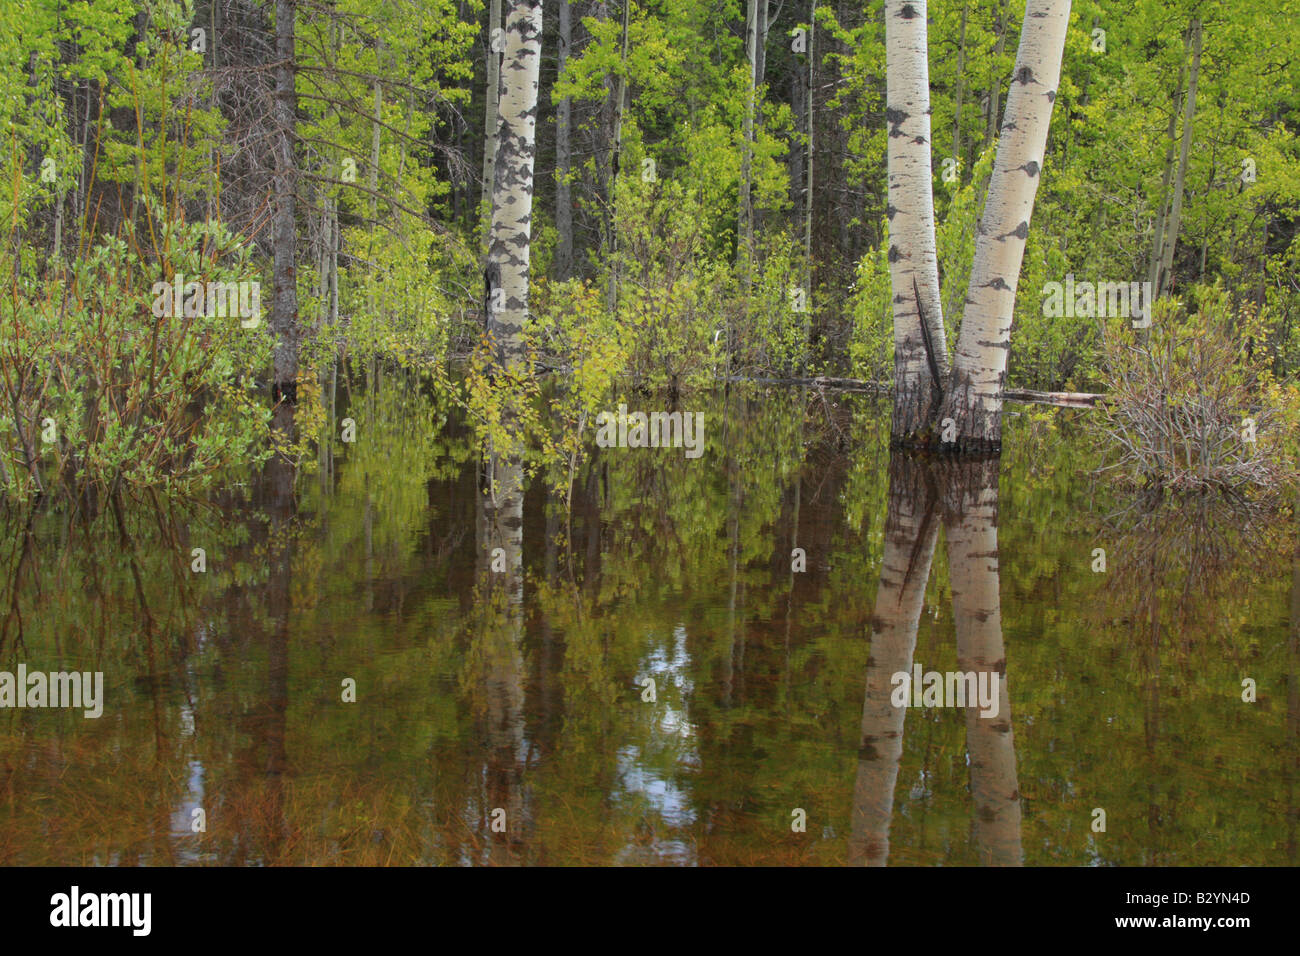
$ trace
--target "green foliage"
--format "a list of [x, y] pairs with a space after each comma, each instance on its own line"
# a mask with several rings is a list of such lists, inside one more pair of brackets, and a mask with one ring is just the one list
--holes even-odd
[[467, 57], [475, 35], [474, 24], [461, 20], [452, 0], [403, 0], [378, 7], [364, 0], [344, 0], [326, 15], [300, 11], [298, 87], [303, 113], [298, 135], [304, 144], [303, 167], [314, 198], [307, 215], [326, 231], [330, 216], [342, 223], [341, 252], [337, 277], [341, 328], [329, 328], [329, 294], [320, 287], [328, 265], [317, 253], [299, 284], [303, 315], [314, 317], [316, 353], [322, 361], [346, 349], [362, 360], [378, 356], [404, 366], [421, 365], [442, 358], [469, 322], [465, 314], [480, 285], [472, 237], [449, 231], [434, 221], [431, 212], [444, 212], [451, 185], [439, 174], [432, 146], [440, 120], [434, 104], [459, 109], [469, 98], [464, 83], [474, 75]]
[[70, 271], [39, 277], [4, 266], [13, 277], [10, 291], [0, 304], [4, 346], [0, 348], [0, 373], [10, 397], [12, 415], [4, 423], [4, 449], [0, 470], [8, 494], [25, 495], [47, 491], [45, 477], [65, 477], [77, 490], [194, 492], [234, 464], [262, 460], [269, 412], [250, 397], [251, 375], [270, 354], [265, 324], [245, 329], [239, 316], [184, 315], [156, 318], [152, 307], [171, 292], [160, 293], [154, 284], [183, 274], [188, 282], [260, 282], [245, 247], [217, 224], [187, 225], [159, 220], [160, 245], [167, 252], [143, 255], [132, 231], [89, 248]]
[[723, 344], [735, 308], [734, 276], [727, 261], [717, 252], [706, 233], [707, 220], [700, 193], [676, 180], [651, 185], [628, 177], [620, 180], [617, 213], [621, 242], [613, 263], [619, 278], [616, 313], [619, 326], [625, 331], [629, 373], [634, 381], [652, 386], [692, 387], [709, 383], [718, 373]]
[[760, 246], [758, 257], [759, 270], [749, 296], [744, 300], [745, 314], [737, 326], [733, 339], [733, 368], [760, 374], [767, 371], [796, 375], [805, 370], [809, 357], [809, 327], [815, 304], [805, 285], [806, 264], [801, 245], [786, 233], [769, 234]]
[[571, 280], [562, 284], [543, 284], [542, 306], [528, 333], [534, 349], [559, 369], [557, 379], [545, 388], [548, 425], [541, 437], [541, 457], [556, 467], [557, 480], [569, 497], [577, 467], [583, 456], [595, 415], [609, 407], [618, 377], [625, 372], [629, 358], [629, 338], [605, 309], [600, 290], [584, 280]]
[[892, 380], [894, 369], [892, 300], [890, 271], [887, 259], [888, 239], [888, 224], [882, 224], [883, 239], [880, 246], [864, 255], [858, 264], [854, 283], [850, 290], [853, 324], [849, 348], [850, 374], [868, 381], [887, 382]]

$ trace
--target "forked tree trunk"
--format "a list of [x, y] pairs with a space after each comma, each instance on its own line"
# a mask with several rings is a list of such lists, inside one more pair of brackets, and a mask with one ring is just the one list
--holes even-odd
[[535, 134], [542, 27], [542, 0], [513, 0], [508, 18], [499, 109], [498, 143], [488, 259], [485, 275], [485, 317], [497, 367], [508, 369], [523, 358], [523, 331], [528, 309], [531, 220], [534, 183]]
[[940, 397], [940, 389], [949, 369], [940, 295], [934, 221], [930, 146], [931, 128], [927, 50], [927, 5], [925, 0], [885, 0], [887, 83], [888, 164], [890, 243], [888, 257], [890, 264], [895, 355], [894, 400], [892, 435], [896, 442], [907, 443], [924, 439]]
[[1152, 289], [1153, 296], [1158, 297], [1168, 289], [1171, 281], [1174, 253], [1181, 225], [1181, 217], [1191, 145], [1194, 129], [1194, 117], [1202, 48], [1202, 26], [1200, 18], [1196, 17], [1191, 22], [1188, 32], [1188, 41], [1191, 51], [1187, 93], [1184, 101], [1183, 124], [1178, 166], [1174, 183], [1169, 215], [1161, 248], [1161, 260]]
[[1016, 291], [1060, 75], [1063, 47], [1069, 20], [1070, 0], [1028, 0], [1018, 52], [985, 207], [978, 225], [973, 265], [950, 382], [940, 409], [938, 425], [942, 448], [961, 452], [1000, 449], [1002, 395], [1009, 353]]
[[939, 465], [959, 672], [998, 675], [997, 708], [995, 716], [982, 716], [981, 709], [967, 701], [966, 719], [975, 840], [982, 865], [1020, 865], [1023, 861], [1021, 847], [1021, 812], [1000, 614], [998, 535], [998, 460], [986, 458]]
[[939, 526], [937, 498], [928, 462], [895, 452], [889, 462], [889, 493], [880, 579], [871, 624], [870, 656], [866, 679], [858, 763], [847, 859], [851, 865], [883, 866], [887, 862], [894, 795], [901, 760], [906, 708], [893, 705], [893, 674], [911, 671], [917, 633]]
[[1180, 99], [1186, 72], [1186, 62], [1181, 64], [1177, 82], [1174, 89], [1167, 131], [1167, 142], [1152, 245], [1147, 271], [1153, 290], [1158, 286], [1160, 266], [1163, 260], [1163, 246], [1174, 166], [1178, 114], [1181, 110]]

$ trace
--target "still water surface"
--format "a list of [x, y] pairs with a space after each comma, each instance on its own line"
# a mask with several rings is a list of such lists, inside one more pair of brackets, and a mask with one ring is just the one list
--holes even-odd
[[[342, 402], [337, 414], [357, 420], [357, 441], [335, 444], [293, 475], [250, 476], [246, 486], [203, 505], [135, 505], [84, 527], [57, 513], [0, 516], [0, 669], [104, 671], [104, 716], [91, 720], [72, 710], [0, 709], [0, 864], [344, 864], [1219, 865], [1296, 863], [1300, 745], [1300, 562], [1290, 510], [1251, 520], [1206, 501], [1149, 511], [1089, 474], [1098, 462], [1080, 412], [1029, 413], [1010, 419], [1000, 465], [910, 461], [888, 454], [888, 408], [872, 398], [825, 399], [780, 391], [690, 399], [706, 418], [704, 455], [689, 461], [680, 449], [596, 449], [574, 476], [571, 509], [547, 472], [525, 477], [523, 495], [486, 495], [475, 443], [454, 414], [411, 386], [393, 381]], [[990, 720], [964, 708], [891, 706], [891, 676], [911, 669], [997, 673], [1000, 713]], [[192, 571], [193, 548], [205, 549], [206, 571]], [[1255, 681], [1256, 700], [1242, 701], [1244, 679]]]

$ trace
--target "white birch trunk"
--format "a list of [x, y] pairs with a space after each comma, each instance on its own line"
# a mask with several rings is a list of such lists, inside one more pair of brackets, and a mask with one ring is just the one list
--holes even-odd
[[942, 442], [946, 451], [1000, 451], [1002, 394], [1009, 353], [1016, 291], [1060, 75], [1064, 42], [1069, 20], [1070, 0], [1028, 0], [1014, 74], [1011, 82], [986, 204], [978, 225], [973, 265], [951, 377], [938, 418], [941, 441], [946, 428], [955, 440]]
[[497, 133], [498, 144], [487, 267], [485, 271], [485, 321], [498, 367], [509, 368], [523, 357], [523, 332], [528, 306], [531, 218], [534, 184], [535, 135], [542, 28], [542, 0], [513, 0], [507, 23]]
[[928, 429], [948, 367], [939, 284], [933, 206], [931, 156], [931, 121], [927, 52], [926, 0], [885, 0], [887, 82], [888, 166], [891, 281], [895, 356], [893, 439], [907, 445]]

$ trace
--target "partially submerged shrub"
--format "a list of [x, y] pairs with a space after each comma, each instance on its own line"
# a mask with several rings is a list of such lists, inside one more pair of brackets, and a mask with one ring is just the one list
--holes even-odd
[[[191, 291], [222, 289], [222, 306], [229, 306], [229, 289], [259, 290], [246, 247], [217, 224], [187, 225], [158, 221], [159, 251], [142, 252], [129, 229], [124, 237], [105, 237], [67, 270], [55, 269], [42, 278], [0, 262], [10, 277], [10, 287], [0, 299], [0, 388], [4, 389], [0, 424], [0, 485], [9, 495], [47, 494], [56, 487], [81, 493], [92, 489], [110, 494], [151, 488], [192, 492], [232, 464], [244, 464], [262, 455], [269, 413], [250, 388], [251, 371], [269, 361], [269, 340], [262, 315], [245, 320], [238, 314], [208, 315]], [[175, 315], [170, 291], [160, 292], [155, 283], [181, 286], [182, 308]]]
[[1130, 482], [1176, 490], [1216, 488], [1240, 491], [1274, 487], [1294, 480], [1293, 458], [1297, 409], [1296, 386], [1283, 387], [1273, 379], [1258, 322], [1248, 309], [1233, 315], [1225, 293], [1219, 288], [1199, 288], [1199, 309], [1188, 316], [1175, 299], [1158, 302], [1149, 330], [1109, 327], [1104, 343], [1105, 376], [1108, 396], [1096, 419], [1111, 454], [1105, 469]]

